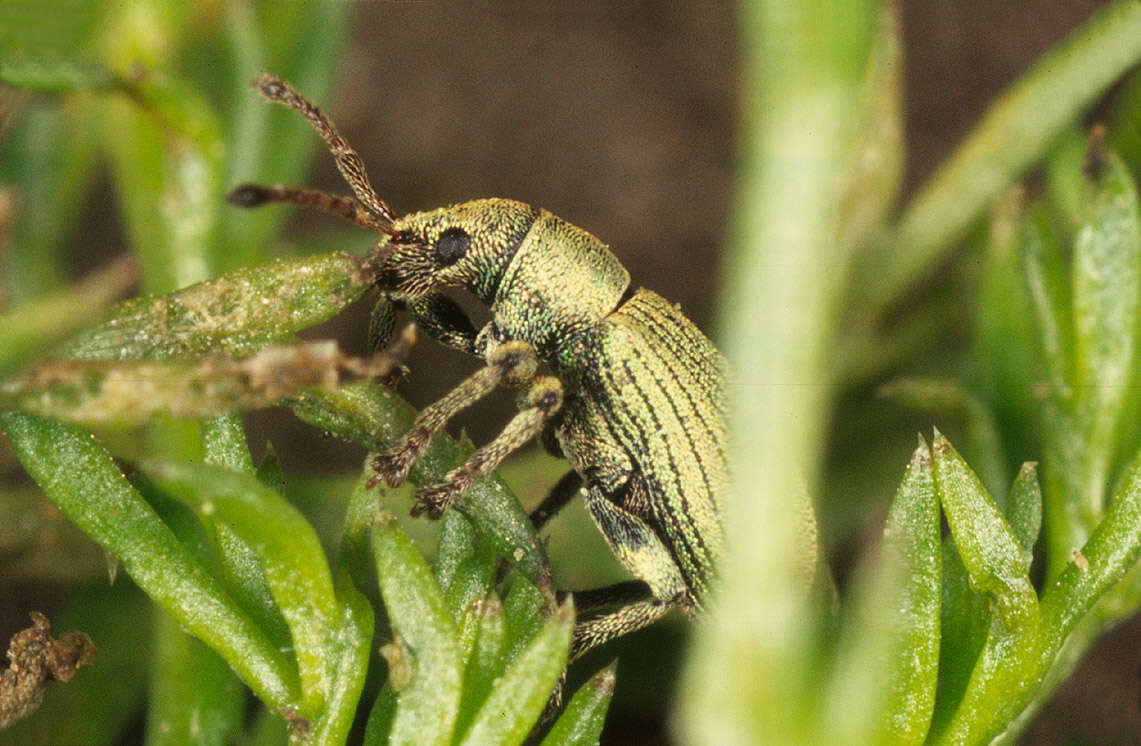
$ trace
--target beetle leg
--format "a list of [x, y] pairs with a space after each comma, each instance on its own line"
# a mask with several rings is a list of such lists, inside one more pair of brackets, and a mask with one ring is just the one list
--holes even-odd
[[587, 612], [592, 612], [604, 607], [611, 607], [628, 605], [632, 603], [648, 600], [651, 596], [649, 588], [645, 582], [638, 580], [630, 580], [615, 583], [611, 585], [599, 588], [573, 590], [561, 590], [556, 593], [556, 599], [560, 604], [567, 595], [573, 595], [574, 605], [576, 613], [580, 615]]
[[406, 307], [418, 327], [431, 337], [448, 346], [470, 354], [476, 354], [476, 343], [477, 331], [467, 315], [457, 303], [449, 297], [440, 293], [431, 293], [406, 302]]
[[442, 398], [419, 413], [411, 429], [397, 446], [390, 451], [375, 458], [371, 464], [376, 473], [369, 483], [370, 488], [382, 477], [391, 487], [403, 483], [410, 468], [425, 452], [433, 435], [459, 412], [486, 396], [505, 380], [528, 380], [534, 376], [537, 366], [535, 351], [529, 344], [522, 342], [508, 342], [499, 346], [488, 359], [488, 366], [477, 371]]
[[654, 623], [670, 610], [673, 604], [654, 598], [629, 604], [612, 613], [576, 625], [567, 664], [575, 661], [592, 649], [609, 641], [641, 629]]
[[583, 483], [581, 476], [575, 470], [570, 470], [554, 485], [546, 497], [529, 515], [536, 531], [539, 531], [552, 518], [571, 500], [579, 493]]
[[397, 308], [406, 308], [418, 328], [441, 343], [469, 354], [475, 354], [477, 331], [464, 311], [450, 298], [442, 294], [429, 294], [411, 301], [401, 302], [393, 301], [388, 294], [382, 292], [370, 316], [368, 336], [370, 349], [375, 351], [385, 348], [394, 333]]
[[[630, 602], [615, 611], [576, 625], [570, 659], [575, 660], [589, 650], [610, 640], [649, 625], [665, 614], [673, 606], [692, 606], [688, 589], [683, 576], [672, 555], [648, 524], [636, 515], [613, 503], [596, 484], [587, 491], [586, 506], [617, 558], [637, 578], [648, 586], [651, 597]], [[624, 601], [611, 589], [604, 588], [594, 592], [601, 595], [598, 604]], [[631, 587], [620, 583], [621, 593], [627, 593]]]
[[519, 411], [492, 442], [477, 450], [465, 464], [449, 472], [441, 483], [418, 489], [415, 495], [416, 505], [411, 513], [415, 516], [427, 512], [430, 517], [438, 518], [481, 476], [495, 469], [508, 455], [538, 436], [549, 418], [561, 407], [563, 394], [561, 380], [552, 376], [543, 376], [534, 380], [522, 398]]
[[387, 294], [382, 293], [370, 314], [368, 330], [368, 346], [372, 353], [386, 348], [395, 331], [396, 319], [396, 306]]

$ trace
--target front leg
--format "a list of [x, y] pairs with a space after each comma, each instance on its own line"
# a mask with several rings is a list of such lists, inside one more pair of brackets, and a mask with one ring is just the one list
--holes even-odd
[[441, 343], [469, 354], [477, 354], [477, 331], [465, 312], [449, 297], [440, 293], [431, 293], [409, 301], [397, 303], [386, 294], [382, 293], [370, 316], [368, 339], [370, 348], [375, 351], [385, 349], [394, 332], [397, 307], [402, 307], [407, 310], [418, 328]]
[[[415, 494], [416, 505], [411, 513], [415, 516], [427, 512], [430, 517], [438, 518], [483, 475], [493, 471], [507, 456], [539, 435], [549, 419], [562, 405], [563, 390], [560, 380], [552, 376], [544, 376], [535, 379], [519, 401], [520, 410], [493, 441], [474, 452], [465, 464], [449, 472], [439, 484], [421, 488]], [[498, 356], [505, 345], [497, 348], [491, 355], [492, 360]]]
[[377, 473], [368, 485], [373, 486], [381, 477], [391, 486], [396, 486], [403, 482], [411, 466], [422, 457], [434, 435], [455, 415], [486, 396], [502, 382], [523, 383], [534, 378], [538, 365], [534, 349], [525, 342], [512, 341], [497, 346], [488, 357], [488, 366], [477, 371], [441, 399], [420, 412], [411, 429], [394, 449], [374, 459], [372, 466]]

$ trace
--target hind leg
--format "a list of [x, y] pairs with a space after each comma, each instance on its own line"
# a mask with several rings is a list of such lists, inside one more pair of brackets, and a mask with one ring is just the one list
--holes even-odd
[[592, 648], [652, 624], [673, 607], [692, 608], [693, 603], [682, 573], [669, 551], [647, 523], [605, 496], [599, 487], [593, 486], [587, 491], [586, 502], [587, 508], [617, 558], [646, 588], [641, 594], [633, 583], [621, 583], [610, 587], [587, 592], [587, 598], [595, 605], [623, 604], [617, 610], [579, 624], [575, 629], [571, 652], [571, 660], [577, 659]]

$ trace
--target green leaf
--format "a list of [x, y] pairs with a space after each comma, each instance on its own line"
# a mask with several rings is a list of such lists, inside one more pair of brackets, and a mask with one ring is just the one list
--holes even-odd
[[[7, 207], [16, 211], [6, 249], [2, 296], [7, 302], [24, 303], [43, 293], [59, 289], [65, 276], [67, 244], [76, 228], [75, 219], [81, 210], [97, 164], [96, 110], [90, 101], [73, 100], [60, 107], [56, 101], [31, 103], [0, 144], [0, 181], [13, 188], [16, 201]], [[103, 293], [105, 304], [132, 282], [133, 273], [127, 272], [127, 279], [121, 278]], [[85, 325], [91, 321], [90, 315], [81, 310], [73, 316], [73, 322]], [[55, 295], [52, 306], [58, 308], [65, 300]], [[99, 297], [98, 287], [87, 287], [85, 291]], [[79, 309], [86, 307], [77, 299], [73, 299]]]
[[207, 419], [202, 424], [202, 430], [205, 453], [205, 462], [225, 466], [240, 472], [253, 472], [253, 465], [242, 421], [240, 416], [230, 414]]
[[484, 599], [469, 606], [461, 623], [461, 631], [465, 630], [469, 621], [474, 631], [471, 651], [467, 658], [463, 678], [463, 693], [456, 725], [456, 733], [465, 733], [497, 684], [498, 678], [506, 668], [510, 652], [508, 632], [503, 602], [492, 592]]
[[260, 559], [267, 584], [290, 629], [302, 687], [301, 714], [310, 716], [320, 711], [328, 695], [331, 676], [328, 645], [340, 614], [333, 590], [332, 580], [321, 544], [313, 528], [293, 506], [250, 474], [207, 464], [153, 463], [146, 466], [146, 471], [158, 485], [210, 519], [226, 525], [254, 549]]
[[1033, 560], [1033, 550], [1041, 530], [1042, 516], [1042, 492], [1037, 477], [1037, 462], [1026, 462], [1022, 466], [1011, 488], [1007, 511], [1007, 519], [1022, 551], [1026, 569], [1029, 570]]
[[81, 334], [66, 347], [65, 356], [85, 360], [159, 360], [224, 352], [236, 356], [249, 355], [272, 343], [289, 341], [295, 332], [321, 323], [360, 297], [373, 281], [359, 259], [335, 253], [294, 260], [280, 260], [233, 272], [166, 295], [142, 297], [119, 304], [108, 321]]
[[153, 637], [155, 641], [147, 711], [146, 746], [185, 746], [218, 744], [231, 741], [241, 730], [245, 712], [246, 693], [225, 661], [202, 643], [186, 634], [172, 617], [160, 611], [155, 616]]
[[459, 743], [469, 746], [488, 744], [520, 744], [536, 724], [565, 666], [574, 625], [573, 603], [569, 599], [550, 617], [527, 646], [500, 678]]
[[119, 558], [130, 577], [186, 629], [221, 654], [249, 687], [274, 708], [281, 709], [296, 705], [299, 697], [296, 669], [179, 540], [132, 487], [103, 448], [89, 434], [74, 427], [30, 415], [8, 412], [0, 414], [0, 426], [23, 465], [57, 507], [89, 536]]
[[1133, 0], [1118, 0], [1099, 12], [1038, 61], [1031, 70], [999, 97], [970, 136], [940, 168], [906, 209], [892, 238], [869, 259], [856, 265], [858, 274], [852, 286], [866, 295], [858, 304], [877, 317], [941, 260], [996, 197], [1039, 159], [1061, 131], [1068, 126], [1118, 78], [1141, 59], [1141, 7]]
[[727, 284], [719, 306], [725, 311], [719, 336], [738, 385], [726, 386], [734, 456], [732, 486], [724, 498], [727, 553], [720, 566], [721, 582], [714, 605], [734, 612], [712, 617], [698, 629], [682, 701], [681, 739], [689, 743], [797, 742], [809, 720], [802, 717], [809, 676], [796, 662], [813, 645], [811, 625], [803, 625], [806, 602], [803, 559], [816, 549], [797, 503], [816, 492], [820, 444], [825, 441], [828, 400], [835, 392], [829, 360], [851, 253], [839, 245], [842, 183], [837, 164], [850, 164], [879, 10], [884, 3], [874, 0], [791, 2], [768, 0], [741, 6], [744, 98], [735, 218], [728, 232], [734, 249], [722, 271]]
[[1042, 600], [1042, 624], [1055, 645], [1059, 646], [1069, 632], [1099, 597], [1117, 583], [1126, 571], [1133, 567], [1141, 553], [1141, 461], [1135, 460], [1120, 492], [1111, 503], [1103, 518], [1079, 553], [1072, 554], [1068, 563], [1055, 581], [1044, 590]]
[[1127, 400], [1136, 350], [1141, 269], [1141, 217], [1136, 190], [1125, 166], [1095, 138], [1088, 156], [1085, 220], [1076, 237], [1073, 262], [1074, 374], [1076, 425], [1084, 446], [1077, 486], [1081, 492], [1068, 498], [1081, 500], [1078, 509], [1084, 524], [1078, 538], [1083, 538], [1102, 511], [1120, 423], [1120, 415]]
[[508, 638], [509, 660], [513, 660], [518, 653], [525, 647], [544, 624], [553, 610], [552, 599], [523, 577], [515, 577], [504, 602]]
[[616, 676], [616, 661], [602, 669], [579, 688], [542, 742], [542, 746], [591, 746], [598, 744], [608, 708], [614, 691]]
[[310, 730], [306, 744], [334, 746], [346, 743], [352, 728], [370, 659], [374, 620], [372, 608], [367, 599], [354, 587], [350, 576], [344, 574], [338, 577], [337, 592], [341, 615], [335, 632], [327, 648], [328, 662], [332, 680], [324, 710]]
[[935, 482], [955, 543], [973, 587], [988, 597], [992, 611], [986, 640], [959, 703], [950, 702], [934, 722], [932, 740], [937, 743], [982, 743], [994, 737], [1024, 707], [1024, 699], [1036, 688], [1044, 673], [1038, 597], [1028, 578], [1026, 565], [1019, 541], [972, 471], [937, 430], [933, 445]]
[[391, 513], [382, 510], [376, 519], [373, 530], [373, 552], [382, 597], [396, 638], [387, 651], [390, 667], [390, 682], [397, 693], [395, 715], [391, 728], [390, 744], [450, 744], [459, 706], [462, 683], [462, 660], [455, 626], [429, 568]]
[[1029, 580], [1021, 548], [1012, 530], [977, 477], [942, 434], [936, 430], [933, 443], [935, 484], [954, 540], [974, 587], [995, 598], [997, 615], [1013, 628], [1037, 623], [1038, 609], [1037, 595]]
[[939, 672], [940, 686], [930, 729], [932, 734], [944, 731], [954, 716], [967, 690], [972, 674], [986, 643], [993, 613], [987, 599], [973, 588], [970, 577], [952, 537], [944, 539], [941, 555], [943, 572]]
[[932, 715], [939, 669], [941, 607], [942, 551], [940, 536], [939, 505], [934, 486], [931, 453], [920, 437], [920, 444], [915, 451], [888, 516], [885, 528], [884, 552], [890, 564], [887, 572], [896, 575], [886, 581], [899, 583], [881, 595], [881, 612], [887, 612], [890, 637], [886, 674], [882, 679], [886, 691], [880, 717], [873, 720], [881, 725], [881, 737], [894, 743], [921, 743], [926, 736]]
[[842, 236], [839, 243], [853, 248], [861, 245], [882, 226], [895, 204], [903, 178], [904, 152], [902, 106], [902, 77], [904, 68], [898, 6], [894, 3], [884, 3], [879, 12], [878, 25], [861, 91], [857, 119], [854, 125], [855, 137], [850, 152], [853, 163], [840, 170], [844, 180], [840, 202], [841, 214], [838, 221]]
[[97, 318], [134, 283], [136, 273], [130, 261], [116, 261], [73, 285], [19, 305], [0, 315], [0, 375], [4, 375], [17, 368], [69, 336], [90, 325], [92, 318]]
[[[445, 603], [457, 626], [465, 666], [471, 657], [476, 644], [485, 601], [491, 594], [497, 568], [496, 555], [491, 546], [476, 533], [469, 520], [458, 511], [450, 511], [443, 517], [443, 525], [437, 547], [437, 557], [434, 569], [437, 582], [444, 595]], [[465, 692], [469, 686], [469, 676], [465, 674]], [[470, 699], [465, 693], [464, 703]]]
[[923, 743], [930, 725], [939, 671], [941, 589], [941, 545], [938, 501], [935, 493], [930, 452], [921, 437], [888, 514], [881, 559], [856, 575], [855, 610], [843, 626], [828, 690], [823, 696], [825, 739], [850, 743]]

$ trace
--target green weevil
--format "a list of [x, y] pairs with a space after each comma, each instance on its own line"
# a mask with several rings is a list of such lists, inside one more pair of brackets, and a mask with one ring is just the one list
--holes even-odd
[[[373, 461], [374, 480], [399, 485], [432, 438], [454, 415], [502, 384], [522, 387], [518, 412], [497, 437], [439, 483], [417, 490], [415, 512], [438, 517], [480, 476], [494, 468], [510, 453], [536, 437], [573, 467], [531, 515], [537, 529], [581, 491], [588, 511], [618, 559], [637, 580], [575, 593], [576, 608], [598, 613], [575, 627], [571, 659], [602, 643], [652, 623], [673, 607], [696, 612], [709, 590], [722, 541], [720, 503], [727, 486], [726, 452], [725, 361], [716, 348], [678, 308], [650, 290], [632, 287], [628, 272], [600, 239], [548, 212], [508, 199], [481, 199], [399, 218], [373, 191], [360, 156], [344, 141], [329, 118], [282, 79], [264, 74], [253, 83], [263, 97], [301, 113], [325, 140], [356, 199], [311, 190], [245, 185], [231, 192], [231, 202], [245, 206], [288, 201], [339, 215], [382, 236], [370, 259], [381, 296], [370, 322], [370, 342], [378, 348], [393, 333], [395, 308], [406, 309], [418, 327], [445, 345], [482, 358], [487, 365], [421, 413], [399, 446]], [[492, 320], [478, 330], [444, 288], [464, 288], [489, 308]]]

